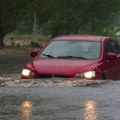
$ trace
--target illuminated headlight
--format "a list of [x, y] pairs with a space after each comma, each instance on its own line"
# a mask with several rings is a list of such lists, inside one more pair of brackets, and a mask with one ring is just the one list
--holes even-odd
[[77, 77], [90, 79], [94, 77], [95, 77], [95, 71], [90, 71], [86, 72], [74, 75]]
[[25, 76], [30, 76], [31, 71], [27, 69], [23, 69], [22, 71], [22, 75]]

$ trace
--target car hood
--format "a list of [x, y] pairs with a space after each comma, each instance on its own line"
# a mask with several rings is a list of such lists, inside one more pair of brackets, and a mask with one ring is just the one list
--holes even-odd
[[35, 58], [33, 61], [33, 65], [37, 72], [43, 74], [73, 74], [78, 72], [82, 72], [92, 70], [97, 66], [98, 60], [90, 60], [74, 59], [56, 59], [40, 58]]

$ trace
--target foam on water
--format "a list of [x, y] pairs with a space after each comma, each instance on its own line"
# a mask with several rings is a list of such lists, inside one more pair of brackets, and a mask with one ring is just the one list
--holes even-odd
[[86, 86], [95, 85], [103, 83], [106, 83], [107, 81], [108, 80], [103, 81], [105, 80], [85, 80], [72, 78], [68, 79], [59, 78], [43, 79], [20, 79], [19, 75], [14, 76], [16, 75], [12, 76], [13, 77], [0, 77], [0, 86], [10, 86], [8, 87], [15, 86], [30, 87], [73, 87]]

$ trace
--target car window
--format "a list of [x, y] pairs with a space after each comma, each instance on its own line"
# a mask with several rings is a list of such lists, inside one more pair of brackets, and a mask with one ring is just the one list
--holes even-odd
[[98, 59], [100, 56], [101, 46], [100, 48], [101, 44], [100, 42], [92, 41], [88, 41], [82, 40], [84, 41], [80, 40], [82, 41], [78, 40], [60, 40], [62, 41], [58, 40], [60, 41], [54, 40], [56, 41], [52, 41], [45, 49], [40, 56], [40, 57], [44, 57], [48, 56], [46, 57], [50, 56], [54, 58], [60, 58], [64, 57], [68, 58], [66, 57], [70, 58], [68, 57], [75, 58], [84, 58], [89, 60], [90, 59]]
[[120, 48], [118, 44], [114, 41], [112, 40], [108, 40], [106, 43], [105, 47], [105, 51], [106, 55], [108, 53], [113, 53], [120, 54]]
[[114, 41], [112, 41], [112, 45], [116, 54], [120, 54], [120, 48], [118, 44]]

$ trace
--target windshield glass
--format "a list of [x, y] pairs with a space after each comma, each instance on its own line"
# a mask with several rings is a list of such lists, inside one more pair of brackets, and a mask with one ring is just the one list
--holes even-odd
[[73, 58], [88, 59], [88, 60], [91, 59], [98, 59], [100, 56], [100, 42], [91, 41], [87, 41], [73, 40], [67, 40], [69, 41], [65, 40], [62, 41], [58, 40], [60, 41], [54, 40], [56, 41], [52, 41], [41, 54], [40, 57], [44, 57], [57, 58]]

